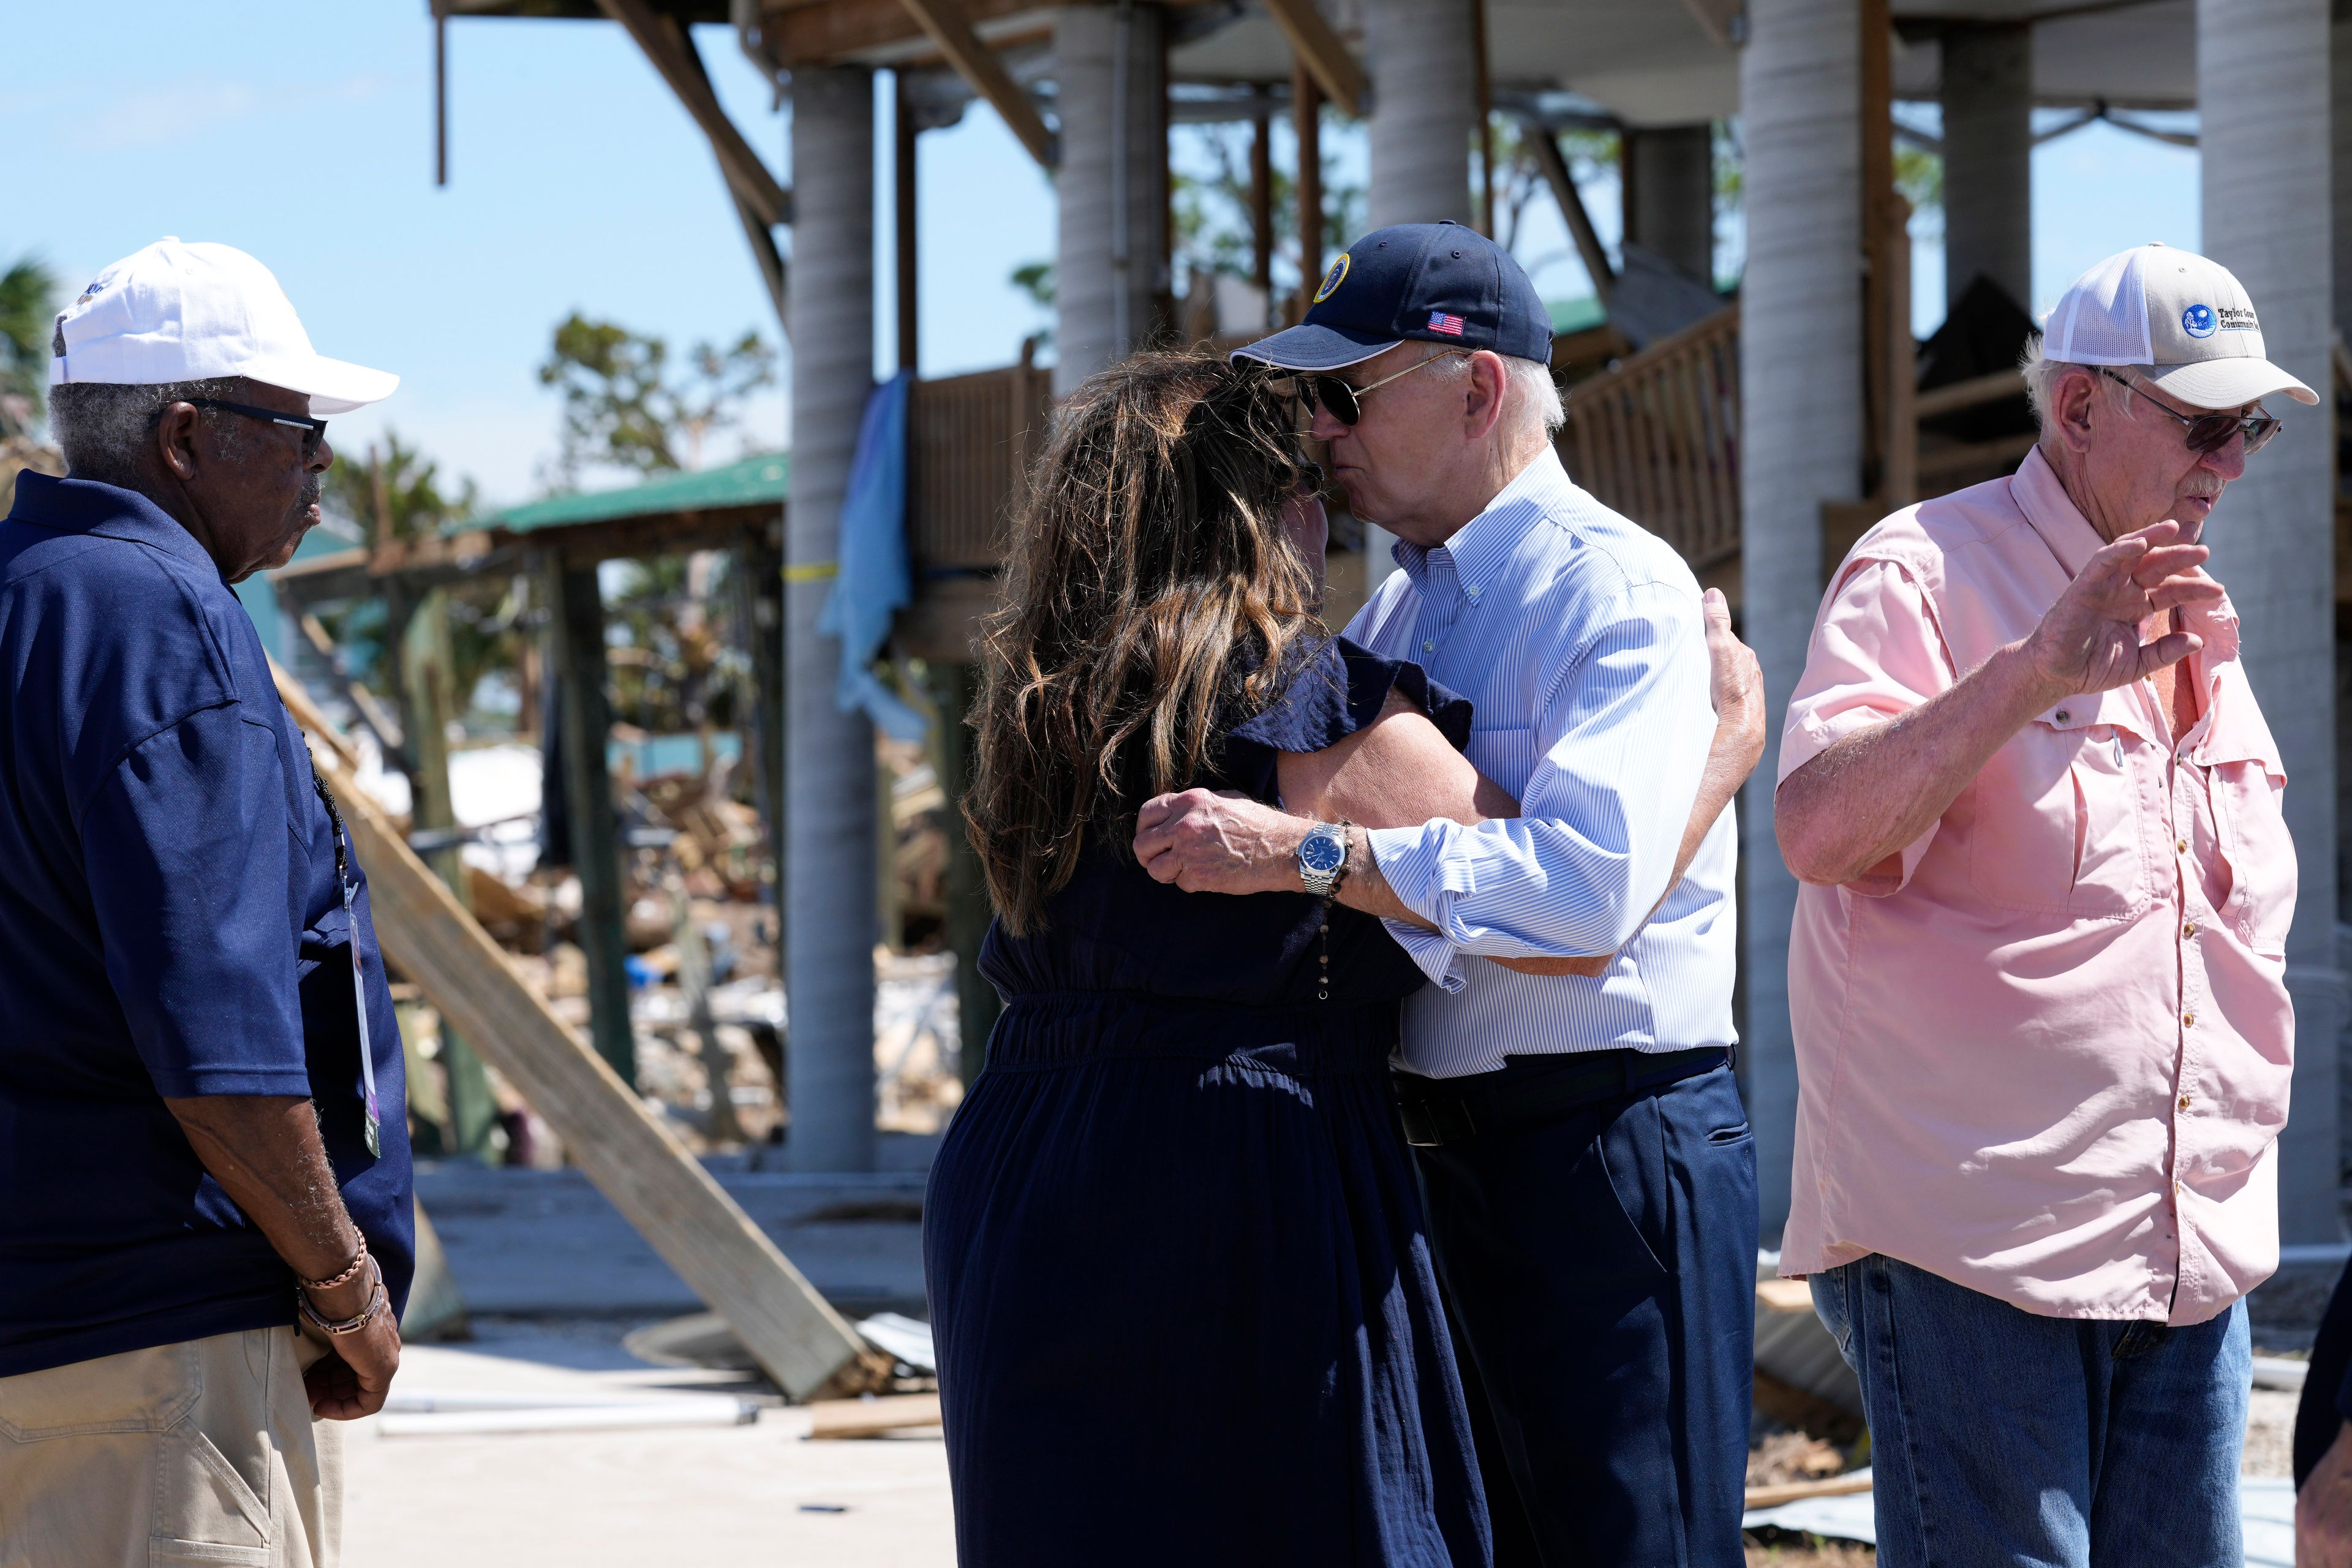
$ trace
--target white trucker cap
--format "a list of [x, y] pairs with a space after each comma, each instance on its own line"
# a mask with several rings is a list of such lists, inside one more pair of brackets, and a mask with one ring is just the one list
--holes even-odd
[[2153, 366], [2152, 384], [2193, 407], [2229, 409], [2282, 392], [2306, 405], [2320, 401], [2313, 389], [2267, 360], [2256, 313], [2245, 290], [2227, 268], [2194, 253], [2153, 243], [2111, 256], [2086, 271], [2063, 295], [2045, 323], [2042, 353], [2048, 360], [2082, 364]]
[[187, 243], [169, 236], [106, 268], [55, 321], [49, 382], [54, 386], [75, 383], [158, 384], [236, 376], [310, 395], [311, 416], [321, 418], [348, 412], [388, 396], [399, 384], [397, 375], [317, 354], [289, 300], [268, 268], [244, 251], [217, 243]]

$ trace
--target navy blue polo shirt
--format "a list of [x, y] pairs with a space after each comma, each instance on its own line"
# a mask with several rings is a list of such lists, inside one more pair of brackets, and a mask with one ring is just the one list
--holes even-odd
[[[121, 488], [24, 472], [0, 533], [0, 1376], [218, 1333], [292, 1322], [293, 1274], [199, 1162], [163, 1099], [211, 1095], [311, 1096], [342, 1198], [381, 1263], [395, 1303], [404, 1301], [413, 1266], [412, 1182], [400, 1041], [363, 889], [350, 931], [336, 879], [331, 830], [299, 735], [278, 697], [255, 626], [201, 546], [159, 507]], [[361, 951], [383, 1121], [381, 1159], [367, 1153], [351, 942]]]

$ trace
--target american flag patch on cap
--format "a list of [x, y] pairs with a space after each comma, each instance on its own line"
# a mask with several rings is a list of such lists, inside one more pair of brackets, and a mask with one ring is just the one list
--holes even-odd
[[1433, 310], [1428, 321], [1428, 330], [1457, 337], [1463, 335], [1465, 326], [1465, 318], [1437, 310]]

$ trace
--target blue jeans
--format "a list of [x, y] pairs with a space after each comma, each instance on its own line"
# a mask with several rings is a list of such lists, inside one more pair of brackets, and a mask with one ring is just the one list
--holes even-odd
[[2174, 1328], [2149, 1321], [2043, 1318], [1879, 1254], [1811, 1277], [1815, 1310], [1858, 1375], [1871, 1432], [1878, 1555], [1882, 1568], [2233, 1568], [2243, 1562], [2237, 1489], [2252, 1369], [2244, 1303], [2201, 1325]]

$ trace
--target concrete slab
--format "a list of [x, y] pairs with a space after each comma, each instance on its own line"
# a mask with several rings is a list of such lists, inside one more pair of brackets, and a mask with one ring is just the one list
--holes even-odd
[[[955, 1559], [944, 1451], [936, 1431], [849, 1442], [808, 1442], [806, 1411], [771, 1408], [749, 1426], [460, 1436], [383, 1436], [374, 1420], [351, 1424], [346, 1430], [345, 1568], [511, 1568], [518, 1563], [562, 1563], [569, 1568], [636, 1568], [650, 1563], [789, 1562], [798, 1568], [950, 1568]], [[412, 1346], [404, 1352], [401, 1382], [440, 1390], [604, 1394], [681, 1386], [709, 1393], [716, 1374], [656, 1368], [635, 1361], [593, 1325], [570, 1325], [565, 1332], [511, 1336], [468, 1347]]]

